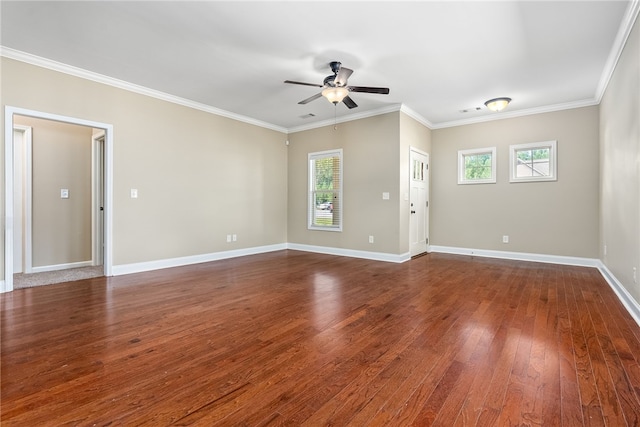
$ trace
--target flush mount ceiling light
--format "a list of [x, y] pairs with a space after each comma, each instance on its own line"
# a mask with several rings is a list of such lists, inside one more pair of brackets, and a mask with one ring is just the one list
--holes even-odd
[[511, 102], [511, 98], [505, 97], [498, 97], [500, 98], [495, 98], [487, 101], [485, 102], [485, 106], [489, 109], [496, 112], [500, 111], [507, 107], [507, 105]]
[[322, 91], [322, 96], [326, 97], [328, 100], [334, 104], [337, 104], [343, 101], [344, 98], [348, 96], [349, 90], [345, 87], [328, 87]]

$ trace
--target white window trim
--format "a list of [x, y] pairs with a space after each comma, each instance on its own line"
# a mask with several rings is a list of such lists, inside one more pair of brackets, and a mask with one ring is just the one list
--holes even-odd
[[[310, 153], [308, 153], [308, 169], [308, 190], [307, 227], [309, 230], [338, 232], [342, 232], [343, 228], [343, 213], [344, 209], [343, 188], [344, 175], [343, 174], [343, 168], [344, 158], [342, 149], [336, 149]], [[338, 212], [339, 217], [338, 220], [339, 223], [336, 227], [335, 225], [319, 226], [313, 224], [313, 214], [315, 209], [313, 197], [313, 185], [314, 179], [313, 174], [313, 170], [311, 166], [311, 161], [313, 160], [331, 157], [335, 157], [336, 155], [340, 158], [339, 172], [340, 176], [340, 180], [338, 192], [338, 196], [340, 201], [340, 206]]]
[[[555, 140], [531, 143], [510, 145], [509, 149], [510, 157], [510, 182], [528, 182], [551, 181], [557, 181], [557, 141]], [[517, 165], [517, 151], [525, 149], [542, 149], [544, 148], [549, 148], [549, 176], [539, 177], [516, 177]]]
[[[496, 183], [496, 147], [487, 147], [489, 148], [470, 149], [458, 151], [458, 184], [479, 184]], [[487, 179], [470, 180], [465, 178], [465, 158], [467, 155], [482, 154], [486, 153], [491, 154], [492, 158], [491, 167], [491, 177]]]

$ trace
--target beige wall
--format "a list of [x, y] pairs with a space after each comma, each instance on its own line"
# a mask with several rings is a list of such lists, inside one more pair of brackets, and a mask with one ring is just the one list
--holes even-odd
[[415, 148], [430, 155], [431, 151], [431, 130], [414, 119], [403, 113], [400, 113], [400, 142], [399, 149], [400, 165], [399, 172], [400, 188], [399, 237], [400, 253], [404, 253], [409, 252], [410, 248], [409, 236], [410, 230], [410, 204], [408, 199], [405, 200], [405, 196], [409, 197], [410, 189], [410, 149]]
[[[287, 161], [286, 134], [56, 72], [2, 57], [2, 107], [6, 105], [99, 122], [113, 125], [114, 139], [113, 262], [118, 265], [285, 243], [287, 239]], [[237, 234], [238, 242], [226, 243], [226, 234]], [[139, 199], [130, 199], [130, 188], [138, 188]], [[1, 158], [2, 178], [4, 182], [4, 157]]]
[[[432, 174], [431, 245], [473, 249], [494, 250], [563, 256], [598, 258], [598, 107], [582, 108], [435, 130], [432, 135]], [[553, 182], [509, 183], [509, 145], [543, 141], [557, 140], [558, 180]], [[482, 148], [497, 146], [497, 184], [457, 185], [457, 150]], [[510, 243], [502, 244], [502, 235], [510, 235]]]
[[[337, 130], [330, 126], [289, 134], [289, 215], [288, 239], [290, 243], [396, 254], [400, 254], [399, 235], [399, 193], [400, 189], [399, 174], [399, 112], [338, 124]], [[307, 230], [307, 153], [343, 148], [343, 232]], [[390, 200], [382, 200], [382, 192], [390, 192]], [[373, 245], [367, 242], [369, 234], [375, 237]]]
[[[114, 265], [120, 265], [289, 242], [294, 243], [394, 254], [408, 253], [408, 204], [409, 146], [416, 147], [430, 154], [430, 241], [432, 245], [591, 258], [600, 257], [635, 298], [640, 301], [640, 288], [632, 282], [632, 267], [640, 268], [640, 134], [638, 122], [640, 97], [638, 56], [640, 35], [636, 24], [600, 107], [588, 107], [436, 130], [432, 131], [400, 111], [328, 127], [285, 134], [15, 61], [2, 57], [2, 104], [111, 124], [114, 128]], [[309, 231], [306, 226], [307, 181], [307, 153], [333, 148], [344, 149], [344, 231], [340, 233]], [[508, 183], [508, 145], [550, 140], [558, 140], [558, 182]], [[457, 150], [497, 146], [497, 184], [457, 185]], [[226, 234], [238, 234], [238, 242], [226, 243]], [[128, 197], [131, 187], [139, 190], [138, 200]], [[500, 242], [504, 234], [510, 235], [510, 244]], [[390, 200], [382, 200], [382, 192], [390, 192]], [[375, 244], [368, 244], [368, 235], [375, 235]]]
[[[336, 129], [331, 126], [289, 134], [289, 215], [289, 243], [399, 255], [409, 253], [409, 201], [403, 197], [409, 194], [409, 148], [412, 146], [426, 152], [430, 150], [430, 129], [400, 111], [339, 124]], [[307, 196], [308, 174], [307, 153], [343, 148], [344, 197], [343, 232], [307, 230]], [[389, 200], [382, 200], [382, 192], [389, 192]], [[370, 235], [374, 236], [374, 244], [367, 242]]]
[[[19, 116], [14, 119], [14, 123], [32, 127], [32, 259], [33, 267], [51, 266], [91, 260], [91, 148], [92, 128]], [[63, 188], [69, 190], [69, 199], [62, 199], [60, 192]]]
[[[600, 151], [601, 183], [600, 188], [601, 198], [600, 213], [601, 217], [600, 230], [600, 256], [606, 266], [640, 305], [640, 62], [640, 24], [636, 21], [601, 103], [600, 114]], [[637, 269], [638, 284], [633, 281], [633, 267]], [[608, 253], [603, 253], [606, 244]]]

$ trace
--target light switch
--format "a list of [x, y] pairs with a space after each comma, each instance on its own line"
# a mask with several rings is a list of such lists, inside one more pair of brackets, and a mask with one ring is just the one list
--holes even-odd
[[130, 192], [130, 197], [133, 198], [138, 198], [138, 190], [136, 189], [131, 189]]
[[382, 199], [385, 200], [389, 200], [390, 196], [389, 192], [383, 192], [382, 195]]
[[69, 197], [69, 190], [67, 189], [61, 189], [60, 192], [60, 197], [63, 199], [68, 199]]

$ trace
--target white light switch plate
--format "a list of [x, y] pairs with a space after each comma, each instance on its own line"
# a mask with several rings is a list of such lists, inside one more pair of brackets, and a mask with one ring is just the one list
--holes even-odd
[[383, 192], [382, 195], [382, 199], [385, 200], [389, 200], [390, 196], [389, 192]]
[[60, 192], [60, 197], [64, 199], [68, 199], [69, 197], [69, 190], [67, 189], [61, 189]]
[[138, 198], [138, 190], [136, 189], [131, 189], [130, 192], [130, 197], [133, 198]]

